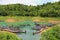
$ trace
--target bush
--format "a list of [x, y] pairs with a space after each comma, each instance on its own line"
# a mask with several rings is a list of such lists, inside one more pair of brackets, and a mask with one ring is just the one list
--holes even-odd
[[1, 31], [0, 32], [0, 40], [23, 40], [20, 38], [21, 39], [17, 38], [18, 37], [14, 34], [9, 32]]
[[50, 30], [47, 30], [47, 31], [41, 34], [41, 39], [39, 40], [60, 40], [60, 27], [54, 27]]

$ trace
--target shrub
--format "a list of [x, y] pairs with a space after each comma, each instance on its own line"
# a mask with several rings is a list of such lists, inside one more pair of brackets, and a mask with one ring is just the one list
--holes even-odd
[[60, 27], [56, 26], [58, 27], [53, 27], [52, 29], [48, 30], [45, 32], [41, 34], [41, 39], [39, 40], [60, 40]]
[[20, 39], [14, 34], [9, 32], [1, 31], [0, 32], [0, 40], [22, 40], [20, 37]]

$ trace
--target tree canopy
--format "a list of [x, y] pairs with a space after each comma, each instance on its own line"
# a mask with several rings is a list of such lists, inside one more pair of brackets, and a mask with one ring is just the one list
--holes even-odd
[[14, 4], [4, 5], [0, 5], [0, 16], [34, 16], [47, 17], [60, 17], [60, 2], [57, 2], [53, 3], [49, 3], [41, 5], [33, 6], [30, 5], [30, 6], [25, 5], [21, 4]]

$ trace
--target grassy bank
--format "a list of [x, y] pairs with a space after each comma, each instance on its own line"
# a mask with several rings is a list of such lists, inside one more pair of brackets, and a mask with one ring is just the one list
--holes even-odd
[[55, 18], [49, 17], [51, 18], [45, 17], [33, 17], [21, 16], [0, 16], [0, 20], [4, 20], [4, 21], [8, 19], [13, 19], [17, 21], [23, 21], [28, 20], [35, 21], [33, 20], [45, 21], [52, 21], [50, 20], [55, 21], [60, 21], [60, 18]]
[[39, 40], [60, 40], [60, 26], [56, 25], [58, 26], [55, 26], [46, 30], [44, 30], [46, 31], [41, 34], [41, 39]]

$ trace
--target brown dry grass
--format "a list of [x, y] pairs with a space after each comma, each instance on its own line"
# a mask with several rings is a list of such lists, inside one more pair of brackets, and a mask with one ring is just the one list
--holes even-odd
[[4, 21], [6, 22], [16, 22], [16, 20], [11, 18], [6, 20]]

